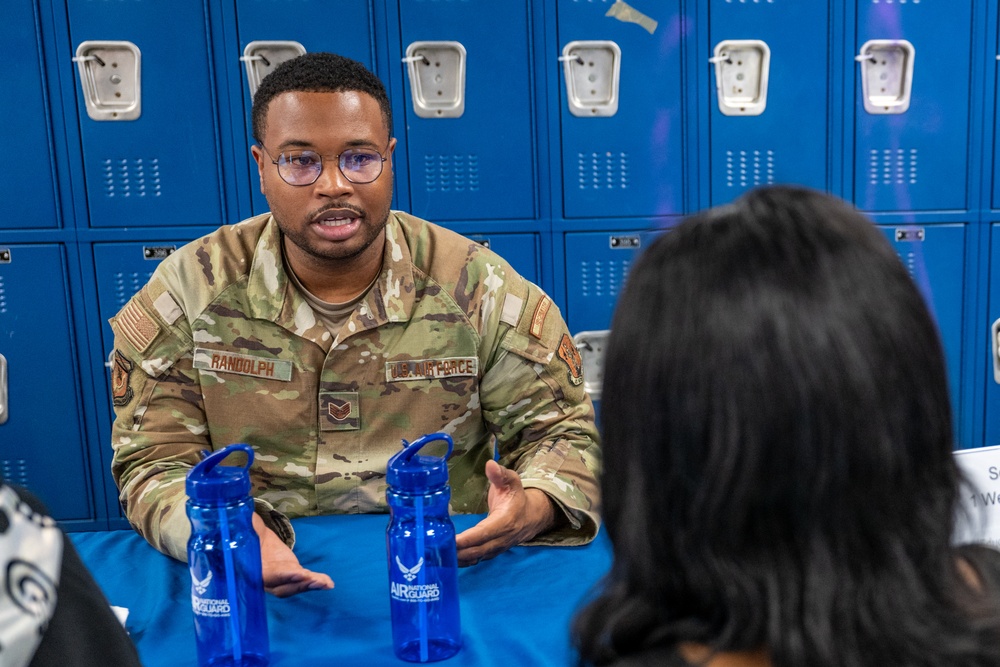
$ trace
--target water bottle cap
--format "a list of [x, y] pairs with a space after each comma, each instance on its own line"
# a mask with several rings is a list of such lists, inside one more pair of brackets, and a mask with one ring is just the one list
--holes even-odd
[[[410, 444], [403, 439], [403, 449], [395, 454], [389, 459], [387, 467], [387, 482], [389, 486], [399, 490], [414, 492], [421, 492], [448, 484], [447, 458], [453, 451], [454, 444], [452, 438], [444, 433], [435, 433], [422, 436]], [[417, 451], [434, 440], [445, 440], [449, 447], [444, 457], [417, 455]]]
[[[246, 444], [233, 444], [208, 456], [200, 462], [188, 473], [186, 481], [186, 491], [189, 498], [196, 503], [211, 504], [223, 504], [239, 500], [249, 495], [251, 487], [249, 469], [254, 457], [254, 450]], [[221, 466], [221, 461], [237, 450], [247, 454], [247, 463], [243, 466]]]

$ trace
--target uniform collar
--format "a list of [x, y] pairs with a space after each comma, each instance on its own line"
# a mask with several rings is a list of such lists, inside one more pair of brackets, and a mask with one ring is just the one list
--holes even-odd
[[[316, 317], [305, 299], [291, 283], [282, 259], [280, 230], [273, 216], [269, 216], [255, 249], [247, 287], [248, 304], [251, 316], [272, 321], [298, 336], [306, 338], [326, 349], [331, 345], [330, 335]], [[415, 286], [411, 253], [404, 233], [400, 214], [391, 211], [386, 225], [384, 254], [381, 274], [375, 284], [360, 303], [338, 336], [336, 343], [359, 331], [375, 328], [391, 322], [404, 322], [410, 320], [415, 304]]]

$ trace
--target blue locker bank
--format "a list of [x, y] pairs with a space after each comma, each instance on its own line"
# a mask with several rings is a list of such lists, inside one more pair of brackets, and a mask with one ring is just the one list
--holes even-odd
[[[140, 2], [117, 0], [5, 0], [0, 38], [15, 61], [0, 78], [5, 110], [0, 136], [9, 156], [0, 187], [0, 474], [35, 491], [68, 528], [84, 530], [124, 526], [110, 473], [109, 328], [106, 323], [172, 251], [203, 233], [267, 210], [250, 153], [250, 106], [256, 85], [280, 62], [303, 52], [334, 51], [363, 62], [387, 83], [397, 136], [394, 206], [448, 226], [494, 249], [553, 297], [575, 334], [605, 331], [632, 263], [653, 238], [693, 211], [732, 200], [757, 185], [794, 182], [840, 195], [867, 213], [896, 249], [932, 309], [945, 347], [959, 447], [1000, 445], [1000, 183], [997, 150], [1000, 11], [996, 0], [631, 0], [577, 0], [183, 0]], [[588, 371], [600, 372], [600, 343], [582, 347]]]

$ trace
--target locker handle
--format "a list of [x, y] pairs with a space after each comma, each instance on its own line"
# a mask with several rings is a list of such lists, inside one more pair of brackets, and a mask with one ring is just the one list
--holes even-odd
[[286, 61], [306, 53], [305, 47], [296, 41], [255, 40], [247, 44], [239, 60], [244, 63], [251, 97], [255, 94], [260, 82], [277, 66]]
[[6, 423], [8, 416], [8, 392], [7, 369], [7, 362], [5, 356], [0, 354], [0, 424]]
[[993, 362], [994, 381], [1000, 385], [1000, 319], [998, 319], [992, 324], [991, 331], [991, 343]]
[[860, 53], [854, 57], [855, 61], [861, 64], [862, 97], [865, 111], [872, 115], [901, 114], [907, 111], [910, 104], [914, 68], [915, 48], [908, 40], [887, 40], [877, 39], [868, 41], [861, 46]]
[[715, 45], [713, 56], [708, 59], [714, 66], [719, 110], [724, 116], [760, 116], [766, 109], [769, 79], [770, 49], [767, 43], [761, 40], [724, 40]]
[[607, 40], [577, 40], [566, 43], [558, 60], [562, 64], [566, 90], [566, 98], [570, 113], [577, 117], [610, 117], [616, 115], [619, 104], [619, 90], [621, 59], [621, 50], [617, 43]]
[[584, 381], [584, 389], [593, 401], [600, 400], [602, 392], [605, 348], [610, 331], [606, 330], [580, 331], [573, 336], [573, 343], [578, 349], [582, 362]]
[[467, 52], [463, 44], [456, 41], [417, 41], [408, 45], [401, 62], [406, 64], [414, 113], [417, 117], [431, 119], [459, 118], [464, 114], [466, 91], [466, 72]]
[[88, 117], [96, 121], [128, 121], [138, 119], [141, 114], [141, 52], [134, 43], [127, 41], [101, 41], [91, 40], [79, 43], [72, 61], [77, 64], [83, 95]]

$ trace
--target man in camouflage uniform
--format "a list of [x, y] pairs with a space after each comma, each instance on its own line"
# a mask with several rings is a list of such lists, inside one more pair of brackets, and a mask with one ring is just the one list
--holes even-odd
[[598, 528], [596, 471], [600, 461], [592, 406], [584, 391], [580, 360], [557, 308], [539, 288], [522, 278], [500, 257], [466, 238], [405, 213], [391, 211], [391, 113], [382, 83], [358, 63], [330, 54], [308, 54], [280, 66], [263, 81], [254, 99], [254, 155], [272, 212], [221, 229], [187, 245], [162, 262], [151, 280], [115, 317], [113, 470], [129, 520], [155, 548], [183, 560], [190, 528], [185, 513], [184, 477], [202, 452], [245, 441], [256, 450], [251, 472], [267, 589], [280, 596], [333, 585], [328, 576], [301, 568], [291, 549], [294, 540], [289, 518], [320, 514], [386, 511], [385, 462], [407, 441], [438, 430], [451, 434], [456, 445], [449, 463], [453, 511], [490, 514], [457, 538], [460, 564], [472, 564], [520, 543], [581, 544], [593, 539]]

